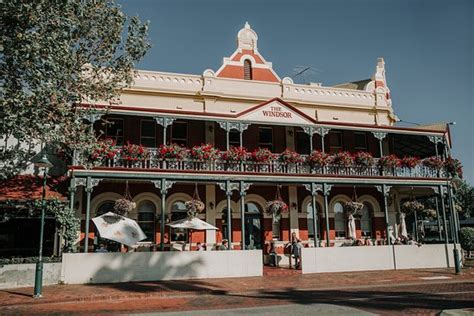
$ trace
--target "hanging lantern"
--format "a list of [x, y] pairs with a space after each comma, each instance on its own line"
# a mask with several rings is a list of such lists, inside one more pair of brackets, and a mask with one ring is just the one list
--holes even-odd
[[277, 189], [275, 199], [271, 201], [267, 202], [267, 204], [265, 210], [268, 213], [272, 215], [273, 221], [274, 223], [278, 223], [281, 218], [281, 213], [287, 212], [288, 210], [288, 206], [282, 199], [280, 193], [279, 186], [277, 186]]

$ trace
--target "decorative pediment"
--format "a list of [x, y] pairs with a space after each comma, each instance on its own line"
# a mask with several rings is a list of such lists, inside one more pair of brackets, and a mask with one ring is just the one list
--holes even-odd
[[290, 125], [303, 125], [314, 124], [315, 120], [286, 102], [278, 98], [275, 98], [240, 113], [237, 116], [239, 120], [244, 121], [272, 123], [282, 123]]

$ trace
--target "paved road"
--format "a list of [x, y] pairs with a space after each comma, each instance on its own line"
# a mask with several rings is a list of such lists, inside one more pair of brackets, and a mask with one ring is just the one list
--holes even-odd
[[278, 314], [288, 315], [329, 314], [353, 314], [367, 315], [371, 313], [382, 315], [389, 315], [410, 313], [427, 314], [439, 313], [444, 310], [461, 309], [472, 309], [469, 314], [474, 315], [474, 284], [473, 280], [461, 281], [439, 280], [435, 282], [421, 279], [419, 282], [407, 284], [395, 284], [379, 286], [366, 286], [349, 288], [319, 289], [301, 289], [293, 288], [273, 290], [264, 289], [255, 291], [215, 294], [187, 295], [169, 297], [151, 297], [135, 299], [122, 299], [102, 301], [90, 301], [59, 303], [51, 303], [7, 306], [0, 309], [0, 314], [12, 315], [23, 314], [115, 314], [122, 313], [127, 314], [169, 312], [176, 312], [170, 315], [183, 315], [187, 311], [196, 311], [188, 315], [220, 315], [225, 314], [220, 310], [227, 309], [228, 315], [242, 314], [250, 312], [257, 315]]

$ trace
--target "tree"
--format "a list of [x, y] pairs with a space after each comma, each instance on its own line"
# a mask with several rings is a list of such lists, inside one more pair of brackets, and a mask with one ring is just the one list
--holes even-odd
[[[93, 111], [98, 101], [108, 103], [117, 102], [121, 89], [130, 85], [133, 81], [135, 64], [143, 57], [150, 46], [147, 38], [148, 22], [143, 23], [136, 17], [127, 17], [114, 1], [100, 0], [79, 0], [57, 1], [36, 0], [26, 1], [5, 0], [0, 4], [2, 16], [1, 36], [3, 44], [0, 62], [2, 89], [0, 111], [0, 179], [14, 175], [26, 166], [35, 153], [33, 149], [42, 143], [55, 148], [67, 148], [71, 150], [88, 147], [96, 141], [90, 130], [89, 122], [83, 119]], [[89, 108], [78, 106], [82, 104], [90, 104]]]
[[455, 191], [454, 197], [456, 202], [457, 210], [465, 217], [474, 217], [474, 188], [464, 179]]

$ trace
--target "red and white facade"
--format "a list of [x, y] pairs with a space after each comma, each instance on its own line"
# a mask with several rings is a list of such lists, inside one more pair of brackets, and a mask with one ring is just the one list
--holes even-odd
[[[424, 157], [447, 154], [450, 147], [449, 131], [445, 125], [428, 127], [404, 128], [394, 126], [396, 120], [385, 75], [385, 64], [382, 58], [378, 60], [371, 79], [330, 87], [314, 83], [296, 85], [290, 77], [280, 78], [257, 48], [257, 33], [247, 24], [237, 34], [237, 49], [230, 57], [226, 57], [218, 70], [205, 70], [202, 75], [194, 75], [138, 70], [133, 86], [123, 92], [120, 104], [110, 105], [107, 116], [95, 118], [94, 129], [121, 144], [128, 142], [148, 146], [152, 156], [145, 162], [126, 164], [118, 159], [90, 169], [83, 168], [77, 159], [71, 168], [71, 202], [81, 220], [81, 246], [84, 251], [84, 237], [89, 234], [88, 249], [92, 252], [95, 233], [94, 226], [86, 221], [111, 208], [115, 200], [122, 197], [127, 183], [137, 209], [129, 216], [137, 220], [149, 237], [145, 244], [156, 250], [163, 241], [167, 250], [190, 240], [186, 234], [163, 227], [163, 218], [168, 222], [184, 216], [183, 204], [192, 198], [196, 187], [206, 209], [199, 217], [217, 227], [220, 231], [194, 232], [192, 236], [193, 247], [198, 241], [211, 247], [230, 237], [234, 249], [240, 249], [243, 236], [246, 249], [263, 249], [270, 241], [274, 241], [280, 253], [294, 231], [307, 247], [314, 247], [313, 196], [316, 203], [316, 246], [339, 246], [348, 240], [347, 221], [342, 210], [343, 203], [355, 199], [366, 204], [361, 219], [356, 221], [357, 238], [371, 238], [374, 243], [386, 243], [387, 225], [397, 236], [399, 227], [398, 213], [401, 201], [413, 195], [428, 196], [438, 193], [447, 183], [446, 177], [420, 167], [416, 170], [400, 170], [389, 173], [352, 168], [313, 170], [306, 165], [287, 166], [276, 162], [266, 166], [249, 163], [231, 168], [218, 161], [211, 164], [164, 163], [155, 158], [156, 149], [162, 142], [179, 144], [190, 148], [206, 142], [223, 151], [230, 145], [246, 147], [250, 151], [263, 146], [278, 154], [288, 148], [306, 156], [313, 150], [321, 150], [329, 153], [366, 151], [377, 157], [390, 154]], [[289, 209], [276, 224], [264, 211], [266, 202], [274, 199], [277, 185]], [[228, 233], [227, 207], [231, 204], [231, 237]], [[115, 124], [104, 125], [104, 119]]]

